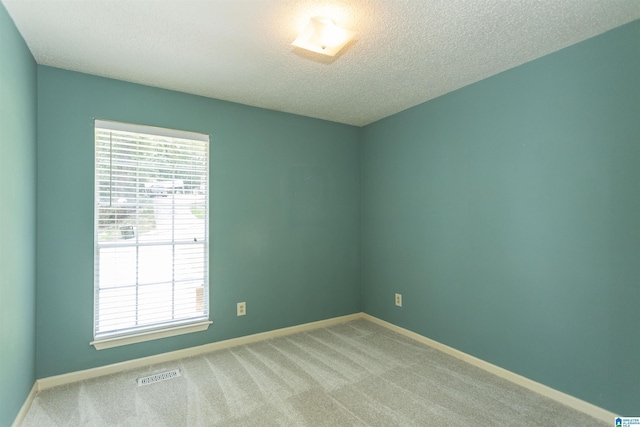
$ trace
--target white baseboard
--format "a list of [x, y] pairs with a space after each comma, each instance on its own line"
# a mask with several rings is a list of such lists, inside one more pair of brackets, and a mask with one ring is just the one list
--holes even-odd
[[608, 423], [613, 423], [616, 415], [604, 409], [567, 394], [507, 370], [426, 337], [372, 316], [363, 313], [363, 318], [391, 330], [434, 348], [463, 361], [486, 371], [558, 402], [581, 412]]
[[37, 381], [33, 386], [21, 408], [14, 421], [11, 427], [17, 427], [21, 426], [34, 399], [38, 390], [37, 385]]
[[288, 335], [334, 325], [362, 318], [362, 312], [304, 324], [226, 340], [189, 348], [103, 366], [40, 379], [36, 381], [38, 391], [61, 385], [67, 384], [142, 367], [200, 355], [214, 351]]
[[36, 381], [33, 388], [14, 423], [14, 427], [18, 426], [26, 414], [37, 391], [43, 390], [53, 387], [133, 369], [199, 355], [214, 351], [311, 330], [335, 325], [362, 318], [427, 345], [488, 372], [498, 376], [588, 415], [608, 423], [612, 422], [617, 415], [606, 410], [537, 382], [438, 342], [398, 326], [364, 313], [356, 313], [350, 315], [333, 318], [246, 336], [151, 356], [99, 367], [40, 379]]

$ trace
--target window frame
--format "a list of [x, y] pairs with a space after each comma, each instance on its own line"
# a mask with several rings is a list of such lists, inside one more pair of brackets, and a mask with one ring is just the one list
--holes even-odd
[[[206, 330], [213, 323], [210, 319], [209, 300], [209, 267], [210, 263], [209, 236], [210, 211], [209, 206], [210, 162], [210, 136], [206, 134], [165, 128], [113, 121], [94, 119], [94, 230], [94, 267], [93, 340], [89, 343], [98, 350]], [[108, 331], [99, 333], [98, 329], [100, 281], [99, 274], [99, 251], [110, 245], [99, 241], [99, 213], [100, 191], [98, 176], [99, 165], [98, 150], [98, 130], [133, 133], [149, 136], [156, 136], [162, 138], [173, 138], [196, 141], [200, 143], [204, 142], [206, 147], [204, 205], [205, 203], [204, 234], [204, 240], [202, 244], [204, 261], [203, 270], [203, 315], [180, 319], [165, 320], [145, 325], [139, 325], [123, 330]], [[158, 240], [159, 244], [171, 245], [175, 248], [176, 241], [172, 236], [170, 244], [167, 240]], [[140, 247], [137, 235], [135, 244], [131, 243], [126, 247], [136, 247], [136, 255]], [[135, 191], [136, 197], [140, 196], [143, 187], [136, 187]], [[137, 254], [134, 266], [138, 272], [140, 262]], [[175, 286], [174, 277], [176, 270], [172, 270], [171, 284]], [[175, 310], [176, 299], [172, 299], [171, 310]], [[172, 211], [171, 215], [172, 221], [176, 221], [176, 212]], [[135, 286], [136, 290], [141, 286], [136, 276]], [[138, 311], [139, 303], [136, 297], [135, 310]], [[139, 206], [135, 206], [137, 219]], [[174, 266], [176, 259], [172, 257]], [[113, 166], [109, 165], [110, 172]]]

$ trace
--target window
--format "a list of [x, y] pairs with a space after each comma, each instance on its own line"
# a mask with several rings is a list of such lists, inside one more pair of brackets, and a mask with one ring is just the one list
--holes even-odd
[[95, 125], [94, 337], [92, 344], [98, 349], [207, 329], [210, 323], [208, 313], [208, 159], [209, 137], [202, 134], [108, 121], [96, 120]]

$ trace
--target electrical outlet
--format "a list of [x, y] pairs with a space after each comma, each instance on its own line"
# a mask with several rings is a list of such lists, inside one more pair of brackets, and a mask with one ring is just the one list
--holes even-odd
[[246, 302], [241, 302], [237, 303], [237, 316], [242, 316], [246, 315]]
[[402, 307], [402, 295], [397, 293], [395, 295], [395, 305], [399, 307]]

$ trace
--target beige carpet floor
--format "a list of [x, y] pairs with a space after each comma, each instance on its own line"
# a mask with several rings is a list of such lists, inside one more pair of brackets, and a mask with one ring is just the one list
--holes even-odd
[[[45, 390], [38, 393], [23, 423], [23, 427], [64, 426], [401, 426], [604, 426], [609, 425], [384, 328], [363, 319], [348, 323], [209, 353], [200, 356], [129, 371]], [[179, 368], [182, 376], [145, 386], [137, 386], [137, 377]]]

